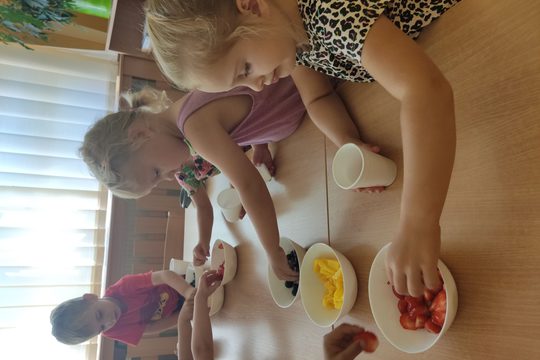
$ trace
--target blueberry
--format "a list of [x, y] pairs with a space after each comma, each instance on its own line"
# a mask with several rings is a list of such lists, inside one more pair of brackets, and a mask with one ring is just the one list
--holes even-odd
[[285, 286], [286, 288], [290, 288], [293, 287], [294, 282], [292, 281], [285, 281]]

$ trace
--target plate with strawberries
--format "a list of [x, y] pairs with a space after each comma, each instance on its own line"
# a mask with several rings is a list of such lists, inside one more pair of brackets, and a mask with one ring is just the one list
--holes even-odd
[[212, 247], [210, 261], [211, 265], [211, 269], [216, 270], [222, 277], [222, 285], [229, 283], [235, 277], [237, 268], [237, 258], [236, 251], [234, 247], [228, 243], [220, 239], [216, 239]]
[[439, 273], [444, 286], [438, 291], [425, 290], [423, 296], [417, 298], [398, 294], [387, 279], [385, 264], [386, 253], [390, 244], [388, 244], [379, 251], [372, 264], [369, 276], [368, 288], [370, 305], [375, 321], [385, 338], [393, 345], [400, 350], [409, 353], [417, 353], [425, 351], [434, 345], [444, 334], [452, 324], [458, 307], [458, 295], [455, 282], [446, 265], [440, 259], [438, 263]]

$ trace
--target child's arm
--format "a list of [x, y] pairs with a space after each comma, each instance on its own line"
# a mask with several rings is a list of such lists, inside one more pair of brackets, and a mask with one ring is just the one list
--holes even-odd
[[144, 331], [144, 335], [157, 335], [165, 331], [169, 330], [173, 328], [177, 325], [177, 318], [176, 314], [172, 314], [171, 316], [152, 322], [146, 325]]
[[294, 280], [298, 279], [298, 274], [290, 269], [285, 253], [279, 246], [279, 234], [276, 215], [273, 203], [265, 183], [254, 166], [218, 121], [206, 112], [203, 116], [197, 117], [198, 111], [186, 122], [184, 130], [186, 135], [193, 147], [201, 156], [219, 168], [228, 178], [234, 187], [238, 190], [242, 203], [254, 226], [258, 236], [266, 252], [269, 261], [276, 275], [283, 280]]
[[440, 71], [419, 46], [394, 26], [384, 15], [377, 20], [368, 34], [363, 51], [363, 64], [369, 72], [387, 91], [401, 102], [401, 123], [404, 163], [404, 177], [400, 221], [397, 237], [393, 241], [387, 256], [387, 268], [390, 279], [399, 293], [408, 293], [414, 296], [422, 295], [424, 286], [434, 289], [440, 287], [440, 282], [437, 272], [437, 265], [440, 248], [440, 231], [439, 220], [446, 196], [454, 160], [455, 146], [455, 126], [453, 96], [451, 87]]
[[[335, 92], [327, 76], [310, 68], [297, 66], [291, 75], [295, 83], [310, 117], [314, 123], [338, 148], [347, 143], [355, 143], [360, 146], [364, 147], [373, 152], [379, 152], [379, 148], [362, 142], [357, 128], [340, 97]], [[375, 186], [375, 187], [356, 189], [354, 191], [367, 192], [376, 191], [377, 192], [384, 190], [384, 186]]]
[[220, 286], [221, 282], [218, 274], [216, 270], [205, 271], [200, 278], [198, 288], [195, 295], [193, 320], [192, 349], [194, 360], [214, 360], [213, 345], [213, 340], [211, 324], [209, 313], [208, 301], [208, 297]]
[[192, 331], [191, 320], [193, 319], [194, 305], [194, 296], [197, 291], [193, 291], [189, 298], [186, 298], [184, 303], [179, 313], [177, 326], [178, 328], [178, 333], [177, 354], [180, 360], [186, 360], [184, 359], [193, 360], [193, 355], [191, 349], [192, 335]]
[[153, 285], [158, 285], [165, 284], [173, 288], [185, 298], [188, 298], [195, 289], [189, 284], [186, 281], [182, 276], [172, 271], [168, 270], [162, 270], [153, 272], [152, 272], [151, 276], [151, 280]]
[[193, 262], [196, 267], [204, 264], [208, 256], [210, 256], [210, 244], [213, 222], [213, 209], [205, 187], [201, 185], [191, 197], [196, 208], [199, 237], [198, 243], [193, 250]]
[[350, 142], [358, 142], [360, 138], [358, 130], [340, 97], [335, 92], [328, 78], [323, 74], [307, 67], [297, 66], [291, 75], [295, 83], [310, 117], [317, 127], [338, 147]]

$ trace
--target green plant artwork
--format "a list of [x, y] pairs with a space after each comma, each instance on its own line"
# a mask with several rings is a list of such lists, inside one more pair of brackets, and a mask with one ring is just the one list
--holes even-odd
[[26, 48], [31, 49], [25, 44], [24, 39], [30, 36], [44, 41], [48, 41], [47, 32], [57, 30], [59, 26], [70, 24], [76, 16], [76, 12], [109, 19], [111, 10], [111, 0], [0, 0], [0, 41], [5, 44], [10, 43], [17, 43]]
[[31, 36], [45, 41], [48, 39], [45, 31], [50, 30], [54, 30], [59, 24], [64, 25], [72, 22], [76, 10], [74, 0], [0, 0], [0, 41], [6, 44], [12, 42], [17, 43], [28, 49], [23, 40], [24, 36]]
[[84, 14], [91, 15], [99, 17], [108, 19], [110, 17], [111, 9], [111, 0], [75, 0], [76, 11]]

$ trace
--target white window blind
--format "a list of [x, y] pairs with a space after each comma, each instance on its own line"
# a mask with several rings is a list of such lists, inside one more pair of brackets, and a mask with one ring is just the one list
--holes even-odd
[[75, 347], [61, 344], [51, 335], [49, 316], [52, 309], [62, 301], [90, 292], [100, 295], [103, 270], [107, 193], [90, 174], [77, 153], [85, 132], [94, 121], [115, 109], [115, 89], [118, 67], [115, 55], [102, 52], [87, 52], [43, 47], [28, 51], [19, 46], [0, 46], [0, 359], [34, 358], [77, 359], [96, 359], [97, 338]]

